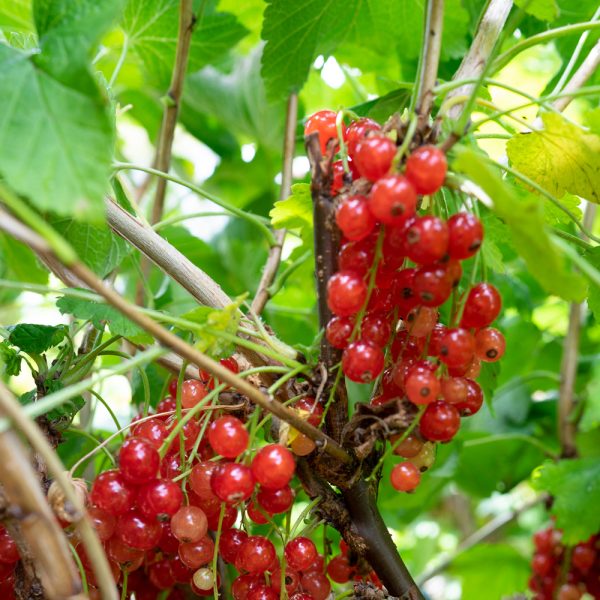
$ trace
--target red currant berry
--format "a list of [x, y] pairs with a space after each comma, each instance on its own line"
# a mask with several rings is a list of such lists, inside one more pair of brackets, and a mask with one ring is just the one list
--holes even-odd
[[403, 462], [393, 466], [390, 476], [391, 483], [395, 490], [405, 492], [411, 492], [417, 487], [420, 481], [420, 472], [415, 465], [409, 462]]
[[397, 273], [394, 285], [394, 299], [401, 309], [407, 313], [418, 304], [418, 300], [415, 289], [415, 279], [416, 269], [412, 268], [406, 268], [408, 269], [403, 269]]
[[361, 324], [361, 339], [382, 348], [385, 347], [391, 334], [391, 329], [389, 321], [384, 316], [377, 314], [370, 314], [364, 318]]
[[181, 403], [183, 408], [192, 408], [200, 402], [208, 393], [206, 388], [203, 383], [197, 380], [192, 379], [182, 382]]
[[263, 584], [264, 578], [260, 577], [255, 574], [251, 574], [247, 574], [241, 575], [234, 580], [232, 585], [231, 592], [235, 600], [247, 600], [248, 595], [251, 590], [256, 587]]
[[123, 542], [117, 532], [117, 535], [115, 535], [108, 540], [106, 547], [108, 557], [113, 561], [122, 565], [133, 565], [143, 560], [144, 554], [143, 550], [135, 549]]
[[162, 413], [172, 413], [176, 411], [176, 402], [175, 397], [167, 397], [158, 404], [156, 410], [157, 414], [162, 414], [162, 416], [156, 418], [162, 421], [166, 421], [168, 418], [170, 416]]
[[276, 558], [276, 553], [273, 545], [267, 538], [260, 536], [249, 536], [243, 543], [238, 551], [236, 562], [236, 568], [245, 570], [251, 573], [262, 573], [268, 569], [272, 565]]
[[371, 136], [359, 142], [353, 155], [353, 160], [357, 170], [360, 175], [371, 181], [376, 181], [388, 173], [391, 167], [392, 162], [396, 152], [396, 144], [388, 138], [383, 136]]
[[149, 518], [154, 518], [174, 515], [181, 507], [183, 500], [183, 494], [179, 485], [168, 479], [156, 480], [144, 485], [139, 491], [137, 498], [137, 505], [143, 515]]
[[[195, 445], [201, 429], [200, 424], [196, 419], [193, 418], [184, 423], [183, 430], [184, 445], [185, 451], [190, 451]], [[179, 435], [175, 437], [169, 449], [169, 452], [178, 452], [180, 447], [180, 437]], [[175, 426], [176, 428], [178, 422], [174, 414], [166, 423], [169, 433]]]
[[325, 600], [328, 598], [331, 591], [331, 585], [326, 575], [318, 571], [308, 571], [303, 573], [301, 579], [301, 585], [305, 592], [313, 598], [313, 600]]
[[571, 558], [571, 564], [583, 573], [587, 573], [593, 566], [597, 556], [596, 550], [592, 547], [586, 544], [578, 544], [573, 550]]
[[150, 550], [159, 544], [162, 533], [162, 529], [160, 524], [156, 520], [148, 519], [140, 513], [133, 511], [119, 517], [116, 530], [117, 534], [123, 543], [135, 549], [142, 550]]
[[304, 129], [304, 135], [307, 136], [317, 131], [322, 153], [325, 154], [327, 149], [328, 142], [332, 139], [337, 139], [337, 129], [336, 124], [337, 114], [333, 111], [327, 110], [323, 110], [315, 113], [307, 119]]
[[583, 592], [576, 584], [572, 583], [568, 583], [561, 586], [558, 591], [557, 600], [580, 600], [583, 596]]
[[[291, 568], [287, 567], [285, 570], [284, 581], [285, 588], [288, 595], [292, 594], [298, 587], [300, 583], [300, 574]], [[278, 594], [278, 599], [281, 591], [282, 583], [282, 569], [278, 567], [272, 571], [271, 578], [271, 584], [274, 591]]]
[[406, 226], [411, 220], [407, 220], [404, 225], [397, 227], [386, 226], [382, 249], [383, 259], [386, 267], [396, 270], [402, 267], [405, 259], [405, 236]]
[[324, 411], [323, 406], [311, 397], [305, 397], [299, 399], [294, 406], [295, 409], [309, 413], [308, 418], [308, 422], [318, 428]]
[[125, 480], [120, 472], [116, 470], [110, 470], [98, 475], [92, 486], [90, 497], [93, 504], [104, 510], [109, 514], [117, 516], [125, 513], [132, 508], [135, 500], [136, 492]]
[[171, 531], [170, 524], [168, 521], [162, 521], [161, 524], [162, 533], [161, 534], [161, 538], [159, 542], [159, 547], [164, 553], [169, 554], [176, 554], [179, 546], [179, 541], [173, 535]]
[[450, 367], [459, 366], [467, 364], [473, 359], [475, 351], [475, 342], [474, 337], [470, 332], [465, 329], [459, 328], [449, 329], [441, 341], [440, 346], [439, 358], [444, 363]]
[[146, 439], [158, 450], [168, 435], [168, 431], [163, 421], [159, 418], [153, 418], [135, 425], [131, 430], [133, 436]]
[[374, 256], [374, 249], [372, 245], [368, 243], [370, 238], [365, 239], [360, 242], [349, 242], [344, 244], [341, 248], [338, 257], [338, 262], [340, 271], [347, 272], [352, 271], [362, 278], [366, 275], [372, 265]]
[[431, 356], [438, 356], [441, 350], [441, 342], [447, 333], [448, 329], [445, 325], [438, 323], [433, 328], [429, 338], [428, 353]]
[[[225, 508], [221, 524], [221, 530], [224, 531], [231, 528], [236, 522], [238, 515], [238, 511], [236, 507], [227, 505]], [[216, 531], [219, 529], [220, 507], [214, 511], [207, 514], [208, 528], [212, 531]]]
[[295, 461], [291, 452], [286, 448], [278, 444], [270, 444], [260, 449], [256, 454], [252, 462], [251, 468], [255, 479], [263, 488], [271, 490], [280, 489], [288, 485], [294, 474], [295, 470]]
[[441, 391], [444, 401], [454, 405], [466, 402], [469, 390], [467, 380], [463, 377], [443, 377], [441, 380]]
[[224, 561], [234, 564], [239, 550], [248, 537], [247, 533], [238, 529], [232, 528], [222, 532], [219, 545], [219, 551]]
[[426, 145], [419, 148], [408, 157], [406, 164], [406, 177], [411, 180], [418, 193], [423, 195], [435, 193], [440, 189], [445, 179], [447, 170], [447, 163], [445, 155], [439, 148], [431, 145]]
[[384, 366], [384, 356], [383, 352], [380, 348], [369, 342], [361, 340], [350, 344], [344, 351], [342, 359], [342, 368], [345, 375], [352, 381], [359, 383], [368, 383], [377, 378], [382, 371]]
[[248, 445], [249, 434], [241, 421], [235, 417], [231, 416], [223, 416], [211, 423], [208, 433], [209, 442], [214, 451], [218, 454], [226, 458], [235, 458], [247, 449]]
[[488, 326], [496, 319], [501, 309], [501, 298], [499, 292], [493, 285], [485, 283], [480, 283], [471, 289], [465, 303], [464, 309], [461, 321], [461, 326], [467, 328], [475, 328], [480, 329]]
[[343, 234], [348, 240], [359, 241], [367, 237], [373, 230], [376, 224], [376, 221], [369, 208], [369, 204], [364, 196], [358, 195], [348, 197], [339, 207], [336, 212], [336, 222]]
[[[115, 516], [100, 508], [95, 506], [90, 506], [87, 511], [97, 535], [100, 540], [104, 542], [111, 538], [114, 533], [116, 525], [116, 520]], [[0, 561], [2, 561], [2, 552], [3, 542], [0, 540]]]
[[533, 537], [533, 541], [536, 549], [539, 553], [546, 554], [551, 554], [554, 550], [555, 545], [557, 540], [553, 529], [550, 527], [546, 529], [536, 532]]
[[415, 273], [414, 278], [414, 291], [419, 302], [425, 306], [430, 307], [436, 307], [441, 305], [449, 298], [452, 291], [452, 284], [448, 274], [446, 265], [438, 264], [421, 266]]
[[[394, 450], [395, 455], [405, 458], [412, 458], [418, 455], [421, 451], [423, 447], [423, 441], [415, 435], [409, 435], [399, 443]], [[390, 441], [393, 445], [399, 437], [403, 437], [400, 435], [390, 437]]]
[[315, 544], [308, 538], [300, 536], [293, 539], [288, 542], [285, 547], [285, 557], [288, 564], [294, 569], [298, 571], [305, 571], [311, 566], [318, 554]]
[[293, 503], [294, 497], [294, 493], [288, 484], [287, 486], [277, 490], [273, 490], [261, 489], [257, 496], [257, 500], [259, 504], [267, 513], [274, 514], [279, 514], [287, 512]]
[[416, 369], [413, 367], [409, 373], [405, 381], [405, 388], [408, 399], [415, 404], [420, 405], [429, 404], [436, 400], [441, 390], [440, 381], [433, 372], [423, 369]]
[[440, 400], [428, 405], [420, 420], [420, 432], [423, 437], [431, 441], [445, 442], [453, 438], [460, 426], [460, 417], [459, 412], [456, 407]]
[[133, 437], [124, 442], [119, 453], [119, 465], [121, 474], [126, 481], [132, 484], [137, 485], [148, 482], [155, 478], [158, 471], [160, 461], [160, 457], [155, 446], [145, 438], [139, 438]]
[[495, 362], [501, 359], [505, 351], [505, 339], [502, 333], [496, 329], [492, 328], [484, 328], [477, 332], [475, 336], [476, 354], [479, 359], [488, 362]]
[[167, 589], [173, 586], [176, 582], [175, 578], [171, 570], [171, 561], [167, 559], [162, 559], [152, 564], [148, 569], [149, 580], [155, 587], [161, 590]]
[[341, 191], [344, 186], [345, 182], [345, 171], [342, 159], [333, 162], [331, 166], [332, 170], [332, 174], [331, 195], [336, 196]]
[[342, 349], [346, 348], [349, 342], [354, 326], [352, 319], [345, 317], [338, 317], [334, 316], [328, 323], [326, 329], [326, 337], [329, 344], [335, 348]]
[[280, 596], [273, 588], [263, 584], [258, 585], [249, 591], [247, 596], [247, 600], [279, 600]]
[[349, 125], [346, 131], [346, 138], [347, 150], [350, 157], [354, 158], [358, 144], [364, 139], [369, 132], [374, 131], [380, 131], [381, 128], [379, 124], [368, 118], [360, 118]]
[[350, 564], [347, 556], [340, 554], [331, 559], [327, 566], [327, 573], [333, 582], [341, 584], [346, 583], [353, 577], [355, 569]]
[[213, 541], [209, 536], [205, 536], [194, 542], [184, 543], [180, 544], [178, 551], [179, 557], [184, 565], [190, 569], [195, 570], [208, 564], [213, 559], [215, 546]]
[[[15, 542], [11, 536], [5, 528], [1, 526], [0, 533], [0, 563], [9, 564], [16, 563], [19, 559], [19, 552]], [[106, 513], [104, 513], [108, 519], [112, 518], [114, 524], [114, 517], [112, 517]]]
[[181, 475], [181, 458], [179, 453], [172, 453], [163, 458], [160, 464], [160, 473], [162, 478], [169, 479], [173, 479]]
[[406, 178], [401, 175], [390, 175], [376, 181], [372, 189], [369, 198], [369, 208], [376, 219], [389, 226], [400, 226], [415, 214], [417, 199], [415, 191]]
[[469, 213], [460, 212], [450, 217], [448, 221], [449, 236], [448, 253], [452, 259], [463, 260], [472, 256], [480, 249], [483, 239], [483, 227], [478, 218]]
[[553, 557], [543, 554], [535, 554], [532, 560], [532, 569], [534, 573], [541, 577], [549, 575], [553, 568], [555, 563]]
[[213, 493], [223, 501], [232, 504], [246, 500], [251, 496], [254, 489], [255, 482], [253, 474], [249, 467], [242, 464], [232, 463], [225, 463], [219, 465], [215, 470], [211, 478], [211, 486]]
[[237, 374], [241, 371], [238, 363], [236, 359], [232, 356], [224, 358], [219, 361], [222, 366], [226, 368], [233, 373]]
[[172, 517], [170, 522], [172, 534], [180, 541], [184, 543], [195, 542], [205, 536], [208, 530], [207, 517], [203, 510], [195, 506], [182, 506]]
[[350, 271], [341, 271], [330, 277], [327, 288], [327, 302], [329, 307], [333, 313], [339, 316], [351, 316], [357, 313], [366, 301], [368, 292], [366, 284], [362, 278], [355, 273]]
[[189, 482], [191, 487], [195, 494], [202, 500], [217, 500], [217, 496], [213, 493], [211, 485], [211, 478], [213, 473], [217, 467], [217, 463], [210, 461], [205, 461], [195, 465], [191, 470]]
[[427, 215], [416, 219], [406, 232], [406, 249], [408, 258], [414, 262], [419, 264], [426, 265], [434, 263], [442, 259], [447, 254], [449, 236], [448, 227], [444, 221], [434, 216]]
[[438, 317], [438, 311], [436, 308], [424, 306], [414, 308], [410, 311], [405, 319], [407, 330], [412, 337], [420, 338], [427, 337], [432, 331], [437, 323]]
[[[178, 555], [177, 555], [172, 558], [169, 561], [171, 572], [176, 582], [182, 584], [188, 584], [192, 578], [194, 572], [190, 569], [183, 563]], [[175, 549], [176, 554], [178, 550], [178, 543]]]

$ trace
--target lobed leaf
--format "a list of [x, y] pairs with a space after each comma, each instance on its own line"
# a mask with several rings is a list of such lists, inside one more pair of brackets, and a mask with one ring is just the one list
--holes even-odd
[[66, 325], [51, 326], [39, 324], [28, 324], [24, 323], [6, 328], [10, 331], [8, 342], [22, 351], [31, 354], [40, 354], [51, 348], [60, 344], [68, 335], [68, 329]]

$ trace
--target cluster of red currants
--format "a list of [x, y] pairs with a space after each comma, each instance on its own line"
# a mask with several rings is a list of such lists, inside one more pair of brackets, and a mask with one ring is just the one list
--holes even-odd
[[529, 588], [534, 594], [534, 600], [580, 600], [586, 593], [596, 599], [600, 599], [600, 555], [598, 551], [600, 540], [600, 535], [593, 536], [588, 540], [572, 547], [568, 547], [561, 543], [562, 533], [551, 526], [534, 534], [533, 538], [535, 550], [531, 565], [532, 575], [529, 581]]
[[[181, 391], [182, 420], [176, 418], [177, 381], [171, 381], [169, 396], [157, 405], [156, 414], [145, 418], [137, 417], [132, 421], [129, 435], [120, 448], [118, 468], [100, 473], [94, 481], [89, 496], [89, 513], [104, 546], [117, 584], [127, 572], [127, 597], [134, 593], [136, 600], [153, 600], [169, 589], [168, 600], [183, 598], [183, 589], [189, 589], [198, 596], [211, 596], [215, 585], [219, 585], [219, 574], [215, 572], [216, 556], [236, 567], [240, 574], [232, 583], [231, 593], [236, 600], [278, 600], [283, 582], [292, 600], [324, 600], [331, 590], [324, 559], [310, 539], [300, 536], [290, 539], [283, 549], [286, 564], [284, 573], [274, 545], [267, 537], [250, 534], [234, 526], [244, 512], [242, 523], [266, 524], [276, 515], [290, 511], [296, 495], [290, 484], [295, 472], [295, 461], [292, 453], [283, 445], [271, 444], [262, 447], [249, 459], [249, 434], [242, 420], [230, 415], [218, 416], [215, 410], [202, 411], [200, 418], [186, 418], [185, 414], [202, 400], [214, 385], [209, 376], [201, 371], [200, 380], [184, 380]], [[93, 598], [98, 596], [97, 583], [82, 543], [76, 546]], [[308, 397], [297, 402], [297, 410], [311, 421], [319, 420], [323, 409]], [[18, 558], [13, 549], [3, 553], [0, 541], [0, 574], [4, 555], [11, 560]], [[236, 373], [239, 369], [234, 359], [223, 359], [222, 364]], [[168, 437], [179, 422], [181, 434]]]
[[[449, 216], [444, 203], [433, 197], [446, 180], [447, 165], [444, 153], [433, 145], [423, 145], [410, 154], [403, 165], [397, 144], [372, 120], [362, 117], [343, 127], [341, 145], [334, 111], [320, 111], [307, 120], [305, 134], [318, 133], [323, 153], [346, 149], [347, 173], [342, 159], [333, 162], [331, 194], [336, 204], [336, 221], [343, 237], [338, 257], [338, 271], [328, 281], [327, 303], [333, 315], [327, 326], [326, 337], [331, 346], [343, 350], [341, 368], [348, 379], [361, 383], [377, 382], [374, 406], [405, 397], [420, 408], [418, 432], [395, 439], [397, 455], [413, 459], [422, 451], [432, 454], [425, 442], [447, 442], [456, 434], [460, 426], [460, 417], [477, 413], [483, 401], [482, 390], [475, 380], [479, 375], [481, 361], [497, 362], [505, 352], [505, 341], [501, 332], [490, 326], [501, 310], [501, 298], [497, 289], [489, 283], [470, 284], [464, 294], [458, 293], [463, 270], [460, 262], [476, 255], [483, 241], [483, 225], [473, 213], [462, 211]], [[391, 476], [392, 485], [400, 491], [411, 491], [419, 484], [420, 472], [412, 460], [396, 465]], [[448, 302], [448, 325], [440, 323], [440, 308]]]

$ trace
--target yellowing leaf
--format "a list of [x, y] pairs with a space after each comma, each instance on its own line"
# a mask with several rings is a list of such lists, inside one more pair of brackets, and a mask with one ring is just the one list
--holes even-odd
[[582, 130], [556, 114], [548, 113], [543, 116], [544, 130], [519, 134], [508, 141], [507, 148], [508, 157], [515, 168], [554, 195], [560, 198], [566, 193], [575, 194], [595, 203], [600, 203], [600, 136]]
[[275, 202], [274, 208], [270, 211], [271, 222], [274, 228], [284, 228], [297, 230], [304, 238], [312, 235], [313, 223], [313, 209], [310, 189], [310, 185], [305, 183], [301, 183], [292, 185], [292, 195], [286, 199], [281, 201]]

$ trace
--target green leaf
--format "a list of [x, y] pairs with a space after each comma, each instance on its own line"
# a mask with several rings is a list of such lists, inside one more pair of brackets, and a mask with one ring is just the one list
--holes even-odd
[[597, 509], [600, 499], [600, 462], [596, 458], [565, 460], [555, 463], [548, 462], [540, 467], [533, 473], [532, 482], [536, 489], [546, 491], [555, 498], [551, 508], [551, 514], [556, 517], [556, 528], [563, 530], [563, 543], [570, 545], [575, 544], [588, 538], [600, 529], [600, 513]]
[[130, 248], [125, 241], [118, 237], [105, 225], [94, 226], [67, 218], [52, 217], [48, 220], [54, 227], [73, 247], [82, 261], [92, 270], [102, 278], [106, 277], [110, 273], [118, 266], [129, 252]]
[[21, 362], [22, 358], [19, 354], [7, 341], [3, 341], [0, 345], [0, 363], [4, 363], [4, 374], [7, 376], [15, 376], [19, 374], [21, 369]]
[[[175, 59], [178, 32], [179, 4], [178, 0], [129, 0], [124, 8], [122, 26], [129, 39], [129, 46], [137, 55], [152, 79], [161, 88], [166, 86], [170, 79]], [[246, 35], [247, 31], [232, 14], [214, 12], [201, 16], [195, 27], [191, 42], [188, 63], [188, 71], [195, 71], [219, 59], [241, 39]]]
[[555, 0], [515, 0], [515, 5], [524, 9], [526, 13], [531, 15], [540, 20], [550, 22], [556, 19], [559, 14], [559, 7]]
[[262, 36], [266, 43], [262, 60], [262, 74], [265, 81], [268, 98], [280, 98], [300, 89], [306, 80], [311, 66], [318, 53], [329, 54], [344, 39], [355, 17], [359, 4], [358, 0], [307, 0], [300, 3], [295, 0], [267, 0], [262, 31]]
[[241, 297], [220, 311], [209, 307], [201, 306], [181, 316], [199, 325], [198, 330], [194, 332], [196, 336], [195, 345], [202, 352], [217, 358], [224, 358], [231, 355], [235, 350], [235, 345], [219, 337], [218, 333], [211, 332], [222, 332], [235, 335], [238, 327], [241, 316], [239, 308], [245, 298]]
[[4, 32], [18, 32], [31, 33], [34, 29], [33, 25], [31, 0], [10, 0], [10, 2], [4, 2], [0, 3], [0, 29]]
[[22, 351], [31, 354], [40, 354], [62, 342], [64, 338], [68, 336], [68, 329], [66, 325], [62, 325], [52, 326], [36, 324], [20, 324], [6, 328], [10, 331], [8, 342]]
[[561, 115], [547, 113], [542, 116], [544, 128], [539, 131], [518, 134], [507, 142], [507, 154], [513, 166], [555, 196], [562, 197], [566, 192], [580, 196], [594, 203], [600, 202], [600, 136], [587, 132], [565, 120]]
[[302, 183], [292, 185], [291, 190], [292, 194], [287, 199], [275, 202], [273, 209], [270, 212], [271, 222], [274, 228], [285, 228], [293, 230], [299, 233], [305, 242], [310, 241], [313, 231], [313, 208], [310, 188], [310, 184]]
[[517, 188], [511, 187], [500, 175], [480, 154], [469, 148], [459, 147], [454, 150], [458, 157], [454, 162], [454, 169], [465, 174], [486, 191], [493, 200], [495, 213], [506, 223], [510, 230], [515, 249], [525, 261], [530, 271], [546, 290], [567, 300], [580, 301], [585, 297], [585, 281], [581, 276], [568, 270], [563, 256], [552, 242], [546, 229], [544, 214], [540, 199], [532, 194], [524, 196], [519, 195]]
[[5, 277], [23, 282], [41, 284], [46, 284], [48, 280], [48, 271], [42, 267], [36, 256], [30, 248], [10, 237], [0, 233], [0, 255], [5, 263], [6, 267]]
[[106, 190], [112, 156], [113, 136], [106, 101], [99, 93], [91, 76], [86, 73], [80, 73], [74, 86], [64, 83], [32, 61], [30, 56], [0, 44], [0, 96], [3, 102], [3, 113], [0, 122], [0, 147], [11, 150], [0, 153], [0, 172], [14, 190], [29, 197], [38, 208], [72, 216], [90, 221], [100, 219], [103, 214], [103, 195]]
[[113, 335], [118, 335], [129, 338], [145, 335], [143, 330], [124, 316], [116, 309], [109, 305], [87, 300], [66, 296], [57, 299], [56, 306], [62, 314], [68, 314], [72, 315], [78, 319], [89, 321], [99, 330], [103, 330], [103, 324], [107, 322], [110, 330]]
[[[546, 220], [550, 225], [569, 225], [573, 222], [568, 215], [551, 202], [544, 202], [544, 209]], [[570, 194], [566, 194], [560, 200], [561, 204], [571, 211], [578, 220], [582, 221], [582, 211], [580, 207], [581, 201], [578, 197]]]
[[525, 591], [530, 573], [529, 559], [525, 557], [509, 544], [480, 544], [459, 555], [452, 563], [449, 569], [451, 575], [459, 578], [461, 583], [461, 600], [479, 600], [483, 598], [496, 599], [507, 598], [516, 592]]

